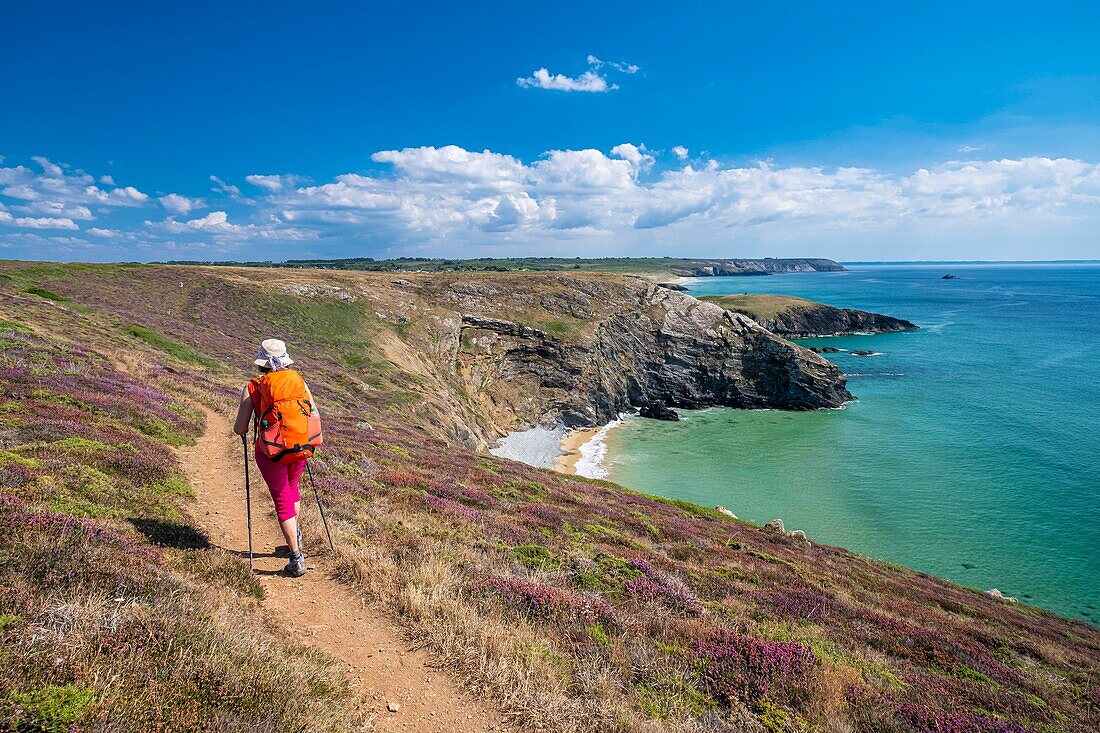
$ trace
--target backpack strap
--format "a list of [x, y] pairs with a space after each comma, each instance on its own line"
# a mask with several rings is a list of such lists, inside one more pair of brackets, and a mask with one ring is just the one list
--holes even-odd
[[274, 403], [266, 404], [265, 394], [270, 394], [269, 390], [264, 388], [267, 386], [264, 381], [266, 375], [260, 375], [249, 380], [247, 387], [253, 408], [254, 427], [258, 430], [260, 424], [267, 413], [274, 408]]

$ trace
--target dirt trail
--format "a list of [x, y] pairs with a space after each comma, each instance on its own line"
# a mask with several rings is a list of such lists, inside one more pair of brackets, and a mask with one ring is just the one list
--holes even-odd
[[[256, 573], [265, 590], [264, 611], [301, 642], [321, 649], [345, 663], [349, 676], [359, 684], [362, 705], [374, 716], [375, 730], [409, 733], [478, 733], [505, 730], [498, 715], [461, 693], [444, 672], [431, 668], [426, 652], [411, 650], [392, 621], [368, 605], [352, 587], [333, 578], [326, 547], [309, 547], [309, 538], [324, 532], [307, 532], [306, 554], [309, 572], [298, 580], [281, 575], [287, 559], [272, 556], [276, 546], [285, 546], [265, 484], [252, 463], [252, 515]], [[247, 556], [247, 538], [241, 446], [225, 416], [207, 409], [207, 430], [194, 446], [181, 449], [181, 460], [196, 495], [195, 518], [216, 546]], [[306, 522], [318, 516], [316, 511], [306, 512], [306, 505], [314, 499], [303, 476], [302, 503]], [[398, 705], [397, 713], [387, 709], [392, 702]]]

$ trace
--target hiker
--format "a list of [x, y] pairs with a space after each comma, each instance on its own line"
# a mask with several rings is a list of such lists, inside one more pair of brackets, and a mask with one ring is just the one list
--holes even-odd
[[235, 434], [246, 436], [251, 423], [255, 428], [255, 461], [269, 489], [290, 555], [285, 572], [293, 578], [305, 575], [306, 568], [298, 517], [300, 505], [299, 481], [314, 448], [321, 443], [320, 419], [315, 402], [300, 373], [290, 367], [295, 363], [288, 354], [284, 342], [278, 339], [263, 340], [254, 362], [260, 373], [243, 387], [234, 429]]

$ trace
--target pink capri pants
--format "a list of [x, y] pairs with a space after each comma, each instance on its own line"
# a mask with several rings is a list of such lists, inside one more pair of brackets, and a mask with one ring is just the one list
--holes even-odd
[[286, 465], [279, 464], [257, 452], [255, 456], [257, 465], [268, 487], [276, 509], [277, 516], [280, 522], [285, 521], [296, 516], [295, 503], [300, 501], [299, 480], [305, 468], [305, 461], [299, 461]]

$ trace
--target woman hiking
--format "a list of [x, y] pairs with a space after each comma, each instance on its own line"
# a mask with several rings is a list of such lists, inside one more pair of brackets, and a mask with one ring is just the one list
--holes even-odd
[[255, 428], [255, 461], [269, 489], [290, 555], [285, 572], [293, 578], [305, 575], [306, 568], [298, 517], [300, 505], [299, 480], [315, 447], [321, 444], [320, 418], [313, 398], [300, 373], [290, 367], [294, 364], [283, 341], [276, 339], [263, 340], [254, 362], [260, 373], [249, 381], [242, 390], [234, 431], [237, 435], [246, 436], [251, 423]]

